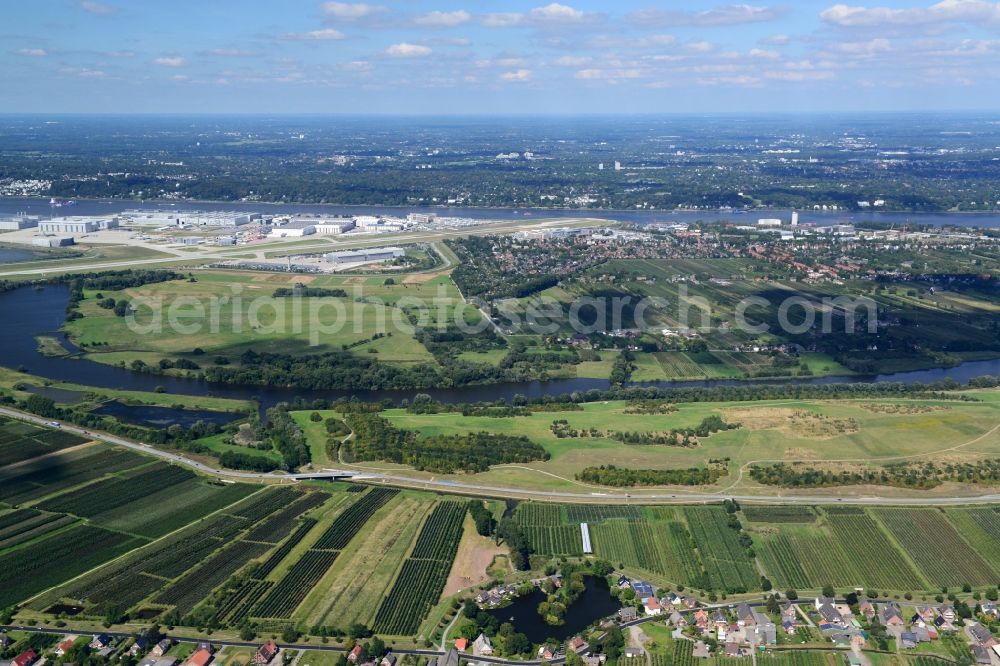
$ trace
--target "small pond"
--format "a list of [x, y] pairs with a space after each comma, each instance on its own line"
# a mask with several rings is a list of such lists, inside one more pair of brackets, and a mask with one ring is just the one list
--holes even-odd
[[174, 424], [187, 428], [199, 421], [216, 424], [222, 426], [244, 417], [242, 414], [216, 411], [176, 409], [168, 407], [141, 405], [130, 405], [117, 401], [109, 401], [92, 411], [96, 414], [104, 416], [111, 416], [123, 422], [148, 427], [164, 428]]
[[598, 620], [614, 615], [621, 607], [619, 601], [613, 596], [606, 579], [589, 575], [586, 579], [586, 588], [577, 601], [567, 609], [564, 624], [557, 626], [548, 625], [537, 611], [537, 606], [547, 598], [545, 593], [536, 589], [532, 594], [516, 598], [512, 604], [502, 608], [486, 611], [491, 615], [497, 618], [500, 623], [511, 622], [517, 631], [525, 634], [532, 643], [539, 644], [549, 639], [560, 641], [567, 640]]

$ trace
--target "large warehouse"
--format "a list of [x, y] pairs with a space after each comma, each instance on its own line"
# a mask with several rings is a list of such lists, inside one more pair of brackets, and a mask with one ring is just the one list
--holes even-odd
[[324, 255], [324, 260], [335, 265], [372, 263], [394, 259], [405, 255], [405, 250], [397, 247], [391, 247], [387, 248], [372, 248], [338, 252], [329, 253]]
[[23, 229], [32, 228], [36, 227], [40, 221], [38, 216], [17, 215], [19, 216], [0, 217], [0, 231], [15, 231]]
[[38, 229], [43, 234], [83, 234], [118, 228], [118, 217], [59, 217], [39, 222]]

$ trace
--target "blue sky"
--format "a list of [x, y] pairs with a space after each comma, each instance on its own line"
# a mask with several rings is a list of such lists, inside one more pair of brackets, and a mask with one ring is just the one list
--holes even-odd
[[441, 114], [660, 113], [750, 111], [994, 110], [1000, 106], [1000, 1], [946, 0], [933, 4], [886, 0], [867, 5], [793, 0], [783, 4], [637, 0], [591, 1], [372, 0], [367, 3], [253, 0], [4, 0], [0, 30], [0, 112], [333, 113]]

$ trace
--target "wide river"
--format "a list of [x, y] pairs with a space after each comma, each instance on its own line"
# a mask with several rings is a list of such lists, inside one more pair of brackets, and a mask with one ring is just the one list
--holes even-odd
[[[65, 285], [50, 285], [39, 289], [24, 287], [0, 294], [0, 365], [12, 368], [24, 367], [26, 371], [40, 377], [102, 388], [150, 391], [162, 386], [169, 394], [208, 395], [243, 400], [258, 400], [264, 409], [282, 401], [290, 401], [296, 397], [333, 399], [357, 395], [360, 399], [373, 401], [387, 398], [398, 401], [422, 392], [444, 402], [471, 402], [510, 399], [518, 393], [530, 397], [609, 388], [609, 380], [580, 378], [461, 387], [457, 389], [438, 389], [415, 391], [360, 391], [350, 390], [314, 391], [285, 388], [225, 385], [167, 376], [136, 373], [127, 369], [78, 358], [44, 356], [38, 352], [35, 337], [41, 335], [56, 336], [66, 340], [60, 329], [64, 321], [69, 292]], [[757, 381], [761, 384], [801, 383], [818, 384], [853, 382], [894, 381], [909, 383], [939, 381], [949, 377], [963, 383], [974, 377], [1000, 374], [1000, 359], [987, 361], [968, 362], [952, 368], [915, 371], [870, 376], [830, 377]], [[736, 380], [702, 380], [694, 381], [662, 382], [650, 385], [665, 387], [742, 385], [751, 382]]]
[[[76, 205], [52, 208], [48, 199], [30, 198], [0, 198], [0, 216], [11, 215], [21, 212], [38, 215], [108, 215], [131, 209], [154, 210], [233, 210], [280, 214], [304, 213], [334, 215], [391, 215], [404, 216], [411, 212], [433, 212], [440, 216], [462, 218], [505, 221], [547, 218], [596, 218], [641, 224], [654, 223], [691, 223], [699, 221], [726, 221], [751, 225], [759, 218], [779, 217], [788, 221], [791, 211], [786, 209], [755, 210], [746, 212], [729, 210], [673, 211], [527, 209], [351, 206], [319, 204], [183, 202], [140, 202], [117, 200], [79, 200]], [[800, 222], [821, 225], [866, 222], [893, 223], [898, 224], [910, 222], [941, 226], [948, 225], [990, 227], [1000, 227], [1000, 213], [920, 213], [898, 212], [823, 212], [806, 210], [800, 212]]]

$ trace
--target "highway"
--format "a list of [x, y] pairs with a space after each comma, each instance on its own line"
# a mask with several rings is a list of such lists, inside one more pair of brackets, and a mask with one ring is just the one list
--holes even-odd
[[[222, 479], [268, 483], [285, 483], [316, 479], [343, 479], [397, 487], [430, 490], [445, 493], [527, 500], [627, 504], [632, 503], [674, 503], [678, 504], [715, 503], [730, 499], [743, 503], [778, 504], [805, 504], [809, 505], [839, 503], [861, 505], [939, 506], [1000, 503], [1000, 493], [944, 497], [902, 497], [818, 495], [800, 494], [774, 496], [713, 493], [659, 492], [636, 494], [613, 491], [587, 492], [552, 491], [506, 487], [446, 480], [420, 479], [387, 473], [341, 469], [325, 469], [293, 474], [277, 472], [263, 473], [216, 468], [176, 453], [107, 433], [84, 429], [69, 423], [60, 423], [61, 429], [90, 439], [124, 447]], [[0, 407], [1, 415], [47, 427], [52, 420], [7, 407]]]

